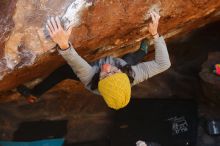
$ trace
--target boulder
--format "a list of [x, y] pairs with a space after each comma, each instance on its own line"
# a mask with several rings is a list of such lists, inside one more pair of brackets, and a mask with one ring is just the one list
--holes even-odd
[[[25, 122], [38, 121], [52, 121], [67, 120], [67, 132], [64, 139], [70, 143], [90, 141], [99, 139], [106, 138], [112, 126], [114, 118], [114, 111], [107, 107], [104, 101], [101, 96], [96, 96], [84, 88], [83, 84], [77, 81], [71, 80], [65, 80], [43, 95], [37, 102], [32, 104], [28, 104], [24, 99], [14, 102], [1, 103], [0, 108], [0, 140], [12, 140], [14, 137], [15, 131], [19, 128], [21, 123]], [[14, 95], [19, 97], [18, 93]], [[35, 130], [33, 133], [37, 133]]]
[[177, 0], [173, 1], [167, 0], [139, 0], [135, 1], [125, 0], [112, 0], [110, 1], [100, 0], [15, 0], [0, 0], [0, 45], [1, 49], [0, 54], [0, 91], [6, 91], [19, 85], [33, 80], [39, 78], [43, 78], [65, 62], [62, 58], [56, 51], [56, 45], [50, 39], [45, 29], [45, 23], [50, 16], [59, 15], [66, 30], [72, 25], [74, 26], [72, 32], [71, 41], [78, 53], [88, 61], [92, 61], [108, 55], [119, 56], [138, 49], [133, 47], [125, 47], [140, 41], [142, 38], [149, 37], [147, 26], [150, 20], [149, 11], [154, 10], [160, 12], [161, 18], [159, 31], [166, 38], [172, 38], [202, 26], [212, 21], [220, 19], [220, 0]]

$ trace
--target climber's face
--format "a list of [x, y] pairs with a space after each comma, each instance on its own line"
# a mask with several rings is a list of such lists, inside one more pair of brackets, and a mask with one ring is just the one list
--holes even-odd
[[101, 80], [116, 73], [120, 73], [121, 71], [121, 70], [114, 66], [109, 64], [106, 64], [102, 65], [102, 66], [100, 74], [100, 80]]

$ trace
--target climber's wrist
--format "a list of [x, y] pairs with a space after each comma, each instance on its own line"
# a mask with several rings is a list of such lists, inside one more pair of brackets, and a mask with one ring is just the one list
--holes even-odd
[[157, 33], [153, 35], [152, 34], [153, 39], [155, 39], [159, 38], [160, 35]]
[[70, 46], [68, 41], [67, 43], [59, 44], [58, 44], [61, 50], [65, 50], [69, 48]]

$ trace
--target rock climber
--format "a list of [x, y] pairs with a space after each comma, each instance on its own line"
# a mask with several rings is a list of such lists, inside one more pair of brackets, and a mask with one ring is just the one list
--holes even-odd
[[[140, 49], [133, 53], [128, 54], [121, 58], [114, 58], [110, 56], [101, 59], [97, 61], [90, 64], [79, 55], [74, 48], [74, 44], [69, 41], [69, 38], [71, 33], [71, 29], [65, 30], [63, 28], [60, 19], [57, 17], [53, 17], [48, 20], [46, 27], [49, 32], [51, 38], [59, 47], [58, 51], [66, 61], [68, 65], [63, 66], [58, 69], [42, 82], [33, 89], [29, 91], [29, 89], [24, 86], [18, 87], [18, 91], [24, 95], [34, 97], [39, 96], [59, 82], [67, 78], [71, 78], [76, 79], [75, 74], [78, 78], [85, 86], [85, 88], [93, 92], [93, 93], [101, 95], [108, 106], [113, 109], [117, 110], [125, 107], [129, 103], [131, 96], [131, 87], [148, 79], [168, 69], [171, 65], [167, 48], [166, 44], [163, 37], [159, 35], [158, 30], [160, 15], [153, 11], [150, 14], [152, 21], [148, 25], [148, 30], [151, 35], [153, 39], [155, 50], [155, 59], [151, 61], [144, 62], [140, 62], [147, 54], [149, 45], [145, 38], [141, 43]], [[56, 80], [53, 78], [57, 77]]]

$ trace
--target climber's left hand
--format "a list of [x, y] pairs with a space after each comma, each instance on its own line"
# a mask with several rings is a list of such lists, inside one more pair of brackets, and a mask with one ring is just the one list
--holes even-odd
[[67, 49], [69, 46], [69, 36], [70, 38], [72, 28], [71, 27], [67, 30], [64, 30], [61, 24], [61, 22], [59, 18], [60, 17], [50, 17], [52, 18], [48, 20], [47, 23], [46, 27], [49, 32], [50, 35], [53, 41], [58, 44], [61, 49]]
[[159, 36], [158, 33], [158, 28], [160, 17], [160, 15], [153, 11], [151, 12], [150, 13], [150, 17], [151, 15], [152, 23], [151, 21], [148, 25], [148, 30], [151, 35], [155, 38]]

